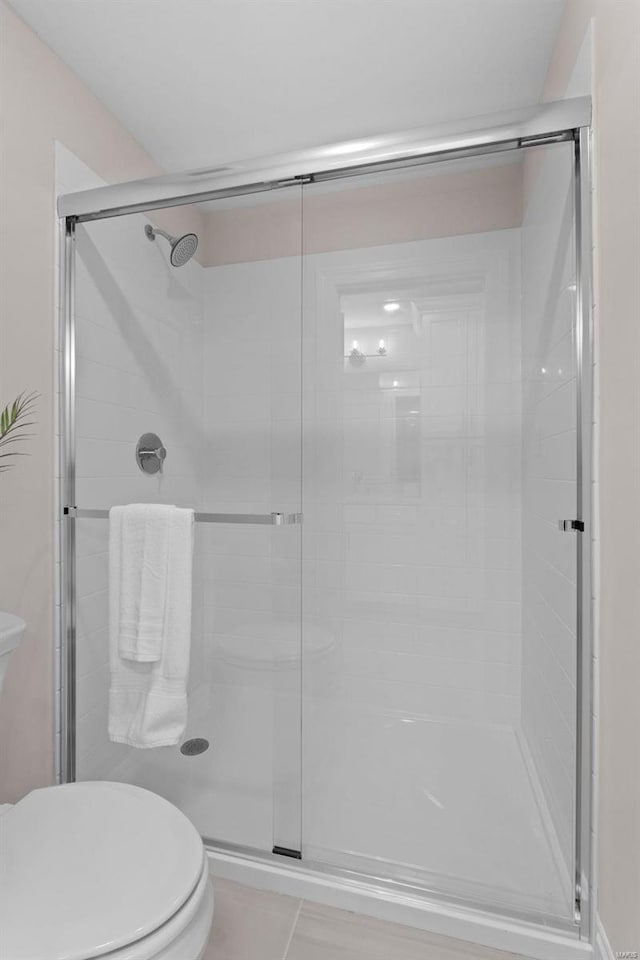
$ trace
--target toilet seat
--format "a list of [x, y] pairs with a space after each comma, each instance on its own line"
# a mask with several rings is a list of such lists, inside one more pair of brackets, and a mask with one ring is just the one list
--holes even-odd
[[173, 935], [180, 935], [199, 911], [201, 927], [207, 914], [210, 923], [212, 904], [206, 857], [201, 838], [189, 820], [176, 808], [155, 794], [127, 784], [90, 781], [35, 790], [0, 817], [0, 926], [3, 958], [10, 960], [89, 960], [109, 954], [110, 958], [165, 956], [153, 947], [165, 948]]

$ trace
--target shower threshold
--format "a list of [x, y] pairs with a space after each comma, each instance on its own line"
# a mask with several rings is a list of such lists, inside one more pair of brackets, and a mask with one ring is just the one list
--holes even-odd
[[297, 861], [232, 845], [206, 841], [212, 875], [252, 887], [307, 900], [491, 948], [521, 954], [534, 960], [587, 960], [593, 956], [590, 945], [578, 939], [575, 930], [556, 927], [501, 915], [462, 903], [438, 898], [437, 894], [386, 879], [363, 875], [309, 860]]

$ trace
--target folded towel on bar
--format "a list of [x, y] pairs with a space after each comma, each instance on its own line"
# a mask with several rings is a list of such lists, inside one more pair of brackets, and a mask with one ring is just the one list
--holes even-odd
[[133, 504], [110, 509], [109, 562], [109, 631], [111, 679], [109, 695], [109, 736], [111, 740], [142, 748], [177, 744], [184, 732], [187, 718], [186, 684], [188, 676], [190, 650], [193, 538], [194, 514], [192, 510], [157, 504]]

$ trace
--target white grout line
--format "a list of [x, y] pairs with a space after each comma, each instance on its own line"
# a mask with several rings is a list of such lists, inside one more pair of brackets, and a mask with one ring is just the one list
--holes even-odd
[[296, 913], [286, 945], [283, 953], [282, 960], [286, 960], [293, 938], [297, 924], [304, 901], [303, 899], [300, 899]]

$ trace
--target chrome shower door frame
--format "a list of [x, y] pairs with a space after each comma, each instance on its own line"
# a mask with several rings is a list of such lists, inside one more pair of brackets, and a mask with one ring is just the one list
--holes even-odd
[[62, 783], [75, 781], [76, 713], [76, 614], [77, 598], [76, 575], [76, 528], [74, 519], [68, 515], [67, 505], [75, 504], [76, 495], [76, 338], [75, 295], [76, 267], [76, 224], [74, 218], [64, 218], [59, 234], [63, 259], [60, 272], [60, 302], [62, 367], [60, 389], [62, 406], [60, 412], [62, 469], [56, 520], [60, 527], [59, 546], [60, 553], [61, 599], [59, 633], [60, 638], [59, 673], [61, 687], [59, 704], [60, 716], [59, 769], [56, 777]]
[[582, 530], [576, 531], [577, 567], [576, 721], [576, 793], [575, 808], [576, 916], [581, 936], [590, 942], [595, 930], [595, 908], [593, 868], [593, 781], [595, 733], [594, 729], [593, 612], [593, 514], [592, 489], [594, 469], [593, 446], [594, 391], [593, 386], [594, 342], [593, 315], [593, 252], [594, 246], [592, 208], [592, 129], [590, 125], [577, 129], [574, 145], [575, 232], [576, 236], [576, 310], [577, 434], [577, 519], [582, 522]]
[[[592, 819], [593, 723], [592, 515], [593, 327], [592, 323], [591, 108], [589, 97], [532, 107], [461, 124], [451, 124], [289, 154], [251, 163], [230, 164], [223, 172], [198, 171], [131, 182], [62, 196], [57, 202], [64, 235], [61, 293], [61, 316], [63, 320], [63, 424], [60, 558], [62, 575], [60, 666], [62, 690], [60, 701], [60, 781], [75, 781], [76, 706], [75, 702], [76, 578], [75, 562], [76, 496], [75, 406], [76, 402], [75, 284], [75, 230], [78, 223], [269, 190], [383, 170], [563, 142], [573, 143], [576, 256], [577, 466], [577, 518], [585, 528], [576, 532], [577, 580], [575, 835], [575, 927], [582, 941], [590, 942], [593, 935]], [[450, 902], [435, 891], [424, 891], [437, 902]], [[231, 847], [211, 841], [211, 847], [227, 853]], [[237, 848], [237, 857], [262, 854]], [[532, 918], [513, 914], [514, 918], [530, 925]], [[390, 885], [388, 881], [380, 881], [381, 892]]]

